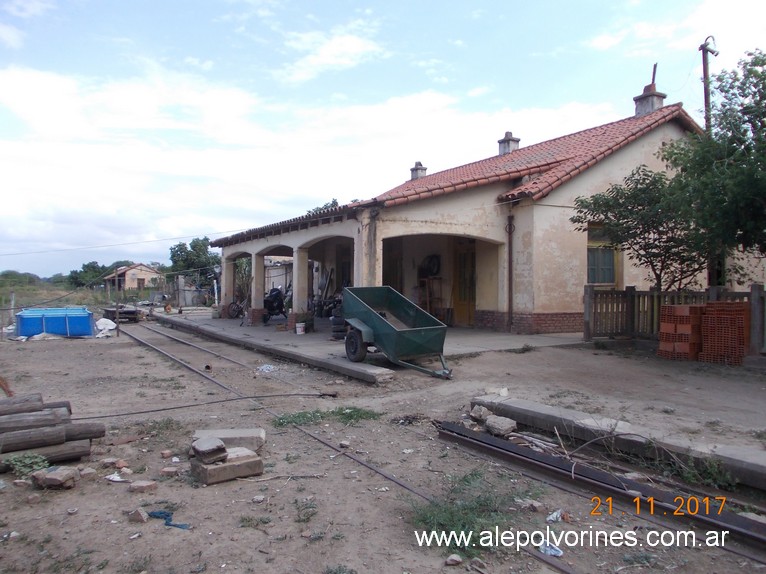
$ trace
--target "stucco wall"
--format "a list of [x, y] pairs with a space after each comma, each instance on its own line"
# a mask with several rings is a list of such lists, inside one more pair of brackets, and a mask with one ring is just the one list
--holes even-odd
[[[534, 299], [532, 308], [528, 304], [520, 307], [519, 311], [528, 311], [533, 308], [535, 313], [561, 313], [582, 311], [583, 287], [587, 280], [587, 233], [576, 232], [569, 218], [573, 213], [574, 200], [579, 196], [589, 196], [606, 191], [613, 183], [622, 183], [625, 177], [641, 163], [654, 170], [661, 170], [665, 166], [655, 155], [663, 142], [674, 140], [683, 134], [675, 125], [665, 125], [619, 151], [552, 192], [549, 196], [537, 202], [533, 206], [518, 210], [517, 229], [523, 217], [532, 219], [531, 229], [527, 230], [531, 238], [530, 243], [534, 249], [531, 286]], [[634, 285], [641, 289], [648, 287], [645, 270], [637, 268], [622, 254], [617, 288]]]

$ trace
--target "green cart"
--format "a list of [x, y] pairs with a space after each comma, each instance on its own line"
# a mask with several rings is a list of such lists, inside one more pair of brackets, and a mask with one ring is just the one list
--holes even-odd
[[[384, 353], [391, 362], [442, 378], [452, 379], [451, 370], [447, 368], [443, 353], [443, 348], [446, 335], [446, 325], [413, 303], [389, 286], [347, 288], [343, 289], [343, 316], [349, 327], [345, 341], [346, 356], [353, 362], [360, 362], [365, 359], [369, 346], [373, 346]], [[409, 361], [416, 358], [438, 355], [442, 366], [442, 370], [431, 370]]]

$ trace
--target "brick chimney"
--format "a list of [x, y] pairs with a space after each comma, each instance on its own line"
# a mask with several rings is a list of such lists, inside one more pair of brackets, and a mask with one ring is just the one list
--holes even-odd
[[633, 98], [635, 103], [635, 117], [640, 117], [662, 108], [667, 94], [661, 93], [656, 90], [656, 85], [653, 83], [645, 86], [642, 94]]
[[499, 155], [505, 155], [519, 148], [520, 138], [513, 137], [512, 132], [508, 131], [505, 135], [503, 139], [498, 140], [499, 148]]
[[421, 162], [417, 161], [414, 167], [410, 169], [411, 173], [411, 180], [415, 180], [425, 176], [427, 168], [423, 166]]

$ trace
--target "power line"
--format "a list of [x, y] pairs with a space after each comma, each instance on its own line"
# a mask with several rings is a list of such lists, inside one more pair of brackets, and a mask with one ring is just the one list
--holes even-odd
[[118, 247], [143, 244], [186, 239], [193, 238], [198, 238], [201, 236], [211, 236], [238, 233], [248, 229], [238, 229], [236, 230], [224, 231], [218, 232], [184, 236], [140, 241], [91, 246], [76, 247], [59, 249], [52, 249], [37, 251], [33, 251], [10, 253], [0, 253], [0, 257], [40, 254], [46, 254], [62, 252]]

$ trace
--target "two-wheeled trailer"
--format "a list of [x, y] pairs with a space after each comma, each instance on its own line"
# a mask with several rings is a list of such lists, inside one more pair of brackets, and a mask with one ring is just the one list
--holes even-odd
[[[353, 362], [360, 362], [365, 359], [369, 346], [373, 346], [384, 353], [388, 360], [398, 365], [414, 369], [438, 377], [448, 379], [452, 377], [451, 369], [447, 368], [443, 353], [443, 349], [447, 326], [389, 286], [376, 287], [351, 287], [343, 289], [343, 317], [348, 325], [345, 341], [346, 356]], [[412, 362], [413, 359], [437, 355], [442, 365], [442, 370], [432, 370]]]

